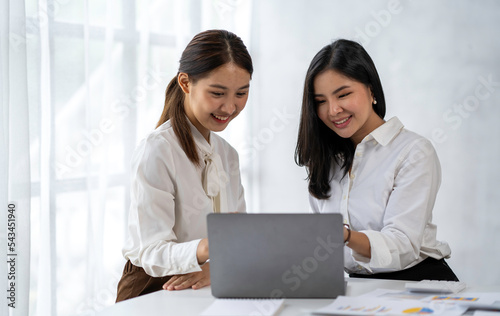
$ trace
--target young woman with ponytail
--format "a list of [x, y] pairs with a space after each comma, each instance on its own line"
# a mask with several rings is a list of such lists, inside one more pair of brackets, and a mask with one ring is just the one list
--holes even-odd
[[253, 69], [251, 57], [241, 39], [231, 32], [220, 30], [211, 30], [200, 33], [193, 38], [182, 54], [178, 73], [167, 86], [164, 108], [156, 129], [139, 144], [133, 157], [132, 168], [131, 204], [129, 214], [127, 241], [123, 249], [123, 255], [127, 261], [118, 287], [117, 302], [162, 289], [177, 290], [189, 288], [198, 289], [210, 284], [208, 243], [206, 228], [206, 214], [213, 212], [245, 212], [245, 202], [240, 176], [237, 152], [224, 140], [213, 132], [222, 131], [244, 108], [248, 97], [249, 85]]

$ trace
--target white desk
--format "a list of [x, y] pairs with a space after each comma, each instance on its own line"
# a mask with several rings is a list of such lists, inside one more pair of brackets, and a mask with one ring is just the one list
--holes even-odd
[[[97, 313], [98, 316], [134, 316], [138, 315], [157, 316], [164, 316], [169, 315], [182, 316], [186, 315], [193, 316], [198, 315], [212, 303], [215, 299], [211, 294], [210, 286], [199, 290], [167, 291], [163, 290], [118, 303]], [[355, 296], [372, 291], [378, 288], [400, 290], [404, 290], [405, 281], [357, 279], [348, 278], [347, 292], [346, 295], [351, 296]], [[300, 316], [310, 315], [310, 312], [325, 306], [333, 302], [333, 299], [286, 299], [284, 307], [278, 315], [281, 316]], [[474, 287], [469, 290], [487, 292], [500, 291], [500, 286], [492, 287]]]

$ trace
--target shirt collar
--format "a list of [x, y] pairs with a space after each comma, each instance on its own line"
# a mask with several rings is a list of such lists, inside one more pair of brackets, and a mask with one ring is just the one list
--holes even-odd
[[397, 117], [393, 117], [373, 131], [365, 138], [366, 140], [375, 139], [380, 145], [385, 146], [391, 142], [401, 131], [405, 127]]
[[[203, 152], [207, 153], [211, 153], [213, 152], [213, 148], [210, 143], [206, 140], [199, 130], [193, 125], [187, 116], [186, 115], [186, 119], [191, 129], [191, 132], [194, 140], [196, 144]], [[211, 134], [212, 132], [210, 130], [210, 134], [209, 138], [211, 138]]]

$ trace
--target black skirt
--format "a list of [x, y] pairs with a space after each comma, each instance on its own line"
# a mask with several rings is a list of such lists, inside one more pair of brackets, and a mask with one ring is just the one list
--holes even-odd
[[443, 258], [439, 260], [429, 257], [411, 268], [393, 272], [370, 274], [369, 275], [353, 273], [348, 276], [355, 278], [366, 278], [381, 279], [404, 280], [411, 281], [432, 280], [455, 281], [460, 281]]

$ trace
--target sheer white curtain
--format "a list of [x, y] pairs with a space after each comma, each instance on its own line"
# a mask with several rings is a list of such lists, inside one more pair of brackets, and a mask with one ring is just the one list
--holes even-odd
[[[2, 263], [0, 278], [3, 290], [8, 289], [0, 297], [0, 315], [28, 315], [28, 297], [30, 282], [30, 192], [29, 117], [28, 113], [27, 60], [25, 47], [22, 42], [22, 37], [25, 32], [24, 2], [13, 1], [2, 1], [0, 5], [0, 59], [1, 66], [0, 85], [1, 89], [0, 134], [0, 206], [1, 210], [0, 227], [0, 259]], [[15, 46], [17, 40], [21, 41]]]
[[[224, 28], [236, 32], [249, 45], [251, 0], [216, 0], [212, 1], [148, 0], [73, 1], [67, 0], [7, 0], [0, 3], [1, 96], [0, 161], [0, 207], [8, 211], [0, 213], [1, 259], [4, 263], [15, 253], [16, 284], [15, 289], [16, 309], [8, 308], [7, 295], [0, 295], [0, 315], [91, 315], [114, 302], [117, 284], [124, 264], [120, 251], [124, 241], [129, 199], [129, 161], [137, 142], [155, 126], [163, 107], [164, 88], [177, 71], [180, 54], [189, 40], [198, 32], [211, 28]], [[8, 212], [15, 214], [16, 223], [15, 252], [8, 253]], [[238, 118], [238, 127], [225, 133], [224, 137], [236, 145], [243, 136], [239, 130], [247, 124], [249, 116]], [[8, 271], [2, 266], [0, 277], [2, 284], [9, 284]], [[244, 178], [248, 183], [249, 162], [243, 156], [242, 164], [246, 171]], [[10, 202], [15, 202], [15, 211], [10, 211]]]

